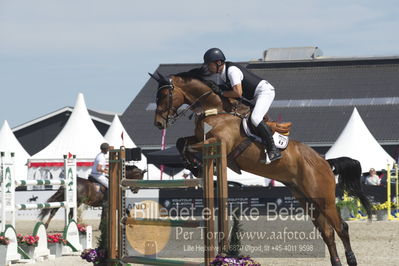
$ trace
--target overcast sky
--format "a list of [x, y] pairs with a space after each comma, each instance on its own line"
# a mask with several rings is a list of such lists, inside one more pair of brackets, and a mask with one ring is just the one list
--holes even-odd
[[244, 61], [261, 58], [264, 50], [275, 47], [318, 46], [326, 56], [399, 56], [399, 6], [397, 1], [358, 0], [312, 1], [305, 0], [253, 1], [217, 1], [213, 0], [191, 1], [76, 0], [0, 0], [0, 125], [6, 120], [14, 127], [66, 106], [73, 106], [79, 91], [84, 94], [89, 109], [122, 113], [148, 80], [147, 72], [153, 72], [161, 63], [201, 63], [203, 53], [209, 48], [217, 46], [222, 49], [230, 61]]

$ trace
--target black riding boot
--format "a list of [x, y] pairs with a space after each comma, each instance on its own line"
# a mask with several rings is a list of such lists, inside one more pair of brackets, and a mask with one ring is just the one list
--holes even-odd
[[271, 130], [268, 125], [262, 122], [256, 127], [257, 134], [261, 137], [264, 144], [265, 144], [270, 161], [272, 162], [281, 158], [282, 156], [279, 149], [277, 149], [274, 143], [274, 139], [273, 139]]

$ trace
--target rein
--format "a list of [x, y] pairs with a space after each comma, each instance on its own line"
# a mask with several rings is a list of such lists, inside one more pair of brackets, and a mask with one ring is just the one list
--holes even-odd
[[[166, 108], [161, 110], [157, 109], [156, 112], [158, 114], [166, 121], [167, 126], [173, 125], [179, 118], [185, 115], [188, 110], [192, 110], [202, 99], [212, 94], [212, 90], [207, 91], [197, 98], [193, 103], [189, 105], [180, 112], [177, 112], [179, 109], [173, 106], [173, 92], [175, 88], [172, 82], [171, 84], [163, 85], [158, 88], [158, 92], [164, 89], [168, 89], [168, 93], [167, 106]], [[242, 119], [244, 116], [238, 112], [235, 107], [233, 112], [225, 112], [227, 111], [218, 112], [217, 109], [204, 110], [203, 112], [195, 114], [198, 117], [206, 117], [212, 115], [230, 114], [231, 115], [236, 116]], [[167, 115], [162, 115], [167, 111]], [[172, 114], [173, 110], [175, 112]]]
[[199, 102], [200, 102], [201, 99], [206, 97], [210, 95], [212, 92], [213, 91], [208, 91], [203, 94], [190, 105], [181, 112], [180, 113], [176, 115], [176, 120], [181, 116], [185, 114], [188, 110], [190, 110]]
[[[166, 109], [162, 110], [156, 110], [156, 113], [161, 115], [161, 117], [165, 120], [167, 125], [173, 125], [180, 117], [184, 116], [187, 111], [192, 109], [198, 102], [212, 93], [212, 90], [206, 92], [199, 97], [191, 104], [186, 108], [179, 113], [177, 111], [177, 107], [176, 109], [173, 105], [173, 92], [174, 88], [175, 88], [173, 84], [167, 84], [169, 85], [165, 85], [158, 88], [158, 92], [162, 90], [167, 88], [168, 90], [168, 105]], [[166, 111], [167, 111], [167, 113], [166, 117], [162, 114]], [[171, 114], [171, 111], [175, 111], [174, 114]]]

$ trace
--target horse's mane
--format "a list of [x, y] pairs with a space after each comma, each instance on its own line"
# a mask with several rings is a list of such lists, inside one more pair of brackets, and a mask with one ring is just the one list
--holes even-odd
[[[206, 78], [211, 75], [209, 72], [206, 67], [202, 66], [203, 67], [192, 69], [186, 72], [183, 72], [173, 75], [182, 78], [184, 82], [189, 82], [194, 79], [199, 81], [214, 91], [218, 85], [212, 80]], [[233, 106], [233, 102], [242, 108], [243, 112], [246, 113], [248, 108], [247, 106], [238, 101], [231, 98], [227, 98], [221, 97], [219, 96], [222, 102], [222, 109], [228, 112], [231, 112]]]
[[193, 80], [194, 79], [199, 81], [208, 87], [213, 90], [219, 86], [212, 80], [206, 78], [211, 75], [209, 72], [206, 67], [202, 66], [203, 67], [192, 69], [186, 72], [183, 72], [173, 75], [182, 78], [184, 82], [189, 82]]
[[190, 81], [193, 79], [196, 79], [206, 84], [207, 84], [207, 80], [204, 78], [210, 75], [205, 67], [201, 67], [199, 68], [195, 68], [190, 70], [186, 72], [182, 72], [175, 74], [175, 76], [180, 77], [185, 81], [185, 82]]

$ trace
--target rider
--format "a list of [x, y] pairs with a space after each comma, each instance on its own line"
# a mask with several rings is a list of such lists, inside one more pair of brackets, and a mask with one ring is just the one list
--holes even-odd
[[280, 152], [276, 147], [272, 135], [272, 131], [266, 123], [263, 123], [263, 118], [269, 109], [275, 96], [275, 89], [270, 83], [254, 74], [238, 64], [226, 61], [225, 55], [223, 53], [219, 48], [211, 48], [205, 52], [203, 57], [204, 63], [212, 74], [217, 74], [217, 81], [218, 85], [223, 85], [228, 87], [228, 90], [223, 90], [219, 87], [215, 92], [225, 97], [237, 98], [244, 97], [250, 100], [255, 99], [255, 104], [251, 116], [251, 123], [255, 126], [257, 134], [261, 137], [264, 144], [265, 144], [270, 161], [274, 161], [281, 158], [282, 156]]
[[109, 149], [109, 144], [107, 143], [102, 143], [100, 147], [101, 151], [96, 157], [93, 164], [92, 169], [91, 176], [92, 174], [93, 178], [97, 180], [97, 181], [108, 189], [108, 180], [107, 173], [108, 175], [108, 170], [106, 167], [106, 160], [105, 155], [108, 153]]

